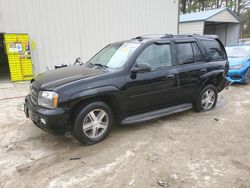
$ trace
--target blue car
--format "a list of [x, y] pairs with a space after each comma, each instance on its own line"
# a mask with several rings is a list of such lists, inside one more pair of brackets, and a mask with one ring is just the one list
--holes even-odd
[[227, 79], [232, 82], [235, 83], [249, 84], [250, 82], [250, 45], [239, 45], [241, 46], [236, 46], [226, 47], [226, 49], [229, 61], [230, 68], [227, 77]]

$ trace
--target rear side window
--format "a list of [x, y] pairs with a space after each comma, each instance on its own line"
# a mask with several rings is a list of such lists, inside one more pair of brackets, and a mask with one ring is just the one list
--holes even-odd
[[176, 44], [177, 50], [177, 55], [179, 64], [188, 64], [192, 63], [199, 62], [203, 61], [203, 57], [199, 48], [196, 42], [187, 42], [185, 43], [178, 43]]
[[139, 56], [136, 61], [138, 65], [139, 64], [146, 63], [150, 65], [151, 65], [152, 70], [160, 69], [166, 67], [170, 66], [172, 65], [172, 61], [171, 50], [170, 44], [152, 44], [144, 49], [144, 50]]
[[179, 43], [177, 44], [177, 48], [178, 60], [179, 64], [186, 64], [193, 63], [194, 61], [194, 59], [192, 47], [192, 43]]
[[224, 49], [220, 43], [218, 41], [214, 40], [201, 40], [203, 44], [208, 55], [210, 61], [218, 61], [225, 60], [226, 58], [226, 53]]
[[202, 62], [203, 61], [203, 57], [199, 48], [197, 44], [196, 43], [192, 43], [193, 50], [195, 62]]

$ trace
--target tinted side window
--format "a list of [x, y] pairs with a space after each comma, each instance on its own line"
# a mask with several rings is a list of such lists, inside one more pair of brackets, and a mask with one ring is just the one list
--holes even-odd
[[178, 43], [177, 45], [176, 43], [177, 48], [177, 52], [178, 60], [179, 64], [183, 64], [194, 63], [194, 59], [192, 47], [192, 43]]
[[172, 65], [172, 60], [170, 44], [163, 44], [159, 45], [155, 44], [152, 44], [144, 49], [144, 50], [139, 56], [137, 59], [137, 64], [139, 64], [146, 63], [151, 65], [152, 70], [158, 69]]
[[216, 61], [225, 60], [226, 58], [226, 54], [223, 48], [220, 43], [215, 40], [201, 40], [205, 48], [208, 55], [210, 61]]
[[195, 62], [202, 62], [203, 61], [203, 57], [199, 48], [197, 44], [196, 43], [192, 43], [194, 56]]

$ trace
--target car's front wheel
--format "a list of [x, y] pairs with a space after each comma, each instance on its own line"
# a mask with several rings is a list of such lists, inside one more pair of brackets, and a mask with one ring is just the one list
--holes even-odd
[[87, 145], [94, 144], [101, 141], [106, 138], [110, 131], [111, 127], [113, 123], [113, 116], [112, 111], [109, 106], [102, 102], [93, 102], [83, 107], [79, 107], [78, 112], [78, 113], [75, 117], [73, 133], [74, 137], [79, 141]]
[[243, 84], [247, 85], [250, 84], [250, 68], [248, 68], [247, 73], [246, 71], [245, 78]]
[[218, 94], [216, 87], [212, 85], [207, 85], [206, 87], [201, 90], [200, 94], [197, 98], [194, 105], [194, 109], [198, 112], [202, 112], [207, 111], [212, 109], [216, 106]]

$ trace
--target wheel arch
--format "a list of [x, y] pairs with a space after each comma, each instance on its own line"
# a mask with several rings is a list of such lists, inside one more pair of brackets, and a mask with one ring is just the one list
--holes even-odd
[[[113, 113], [115, 119], [119, 119], [121, 115], [121, 111], [120, 104], [122, 96], [121, 95], [119, 91], [113, 91], [99, 92], [95, 92], [91, 95], [90, 93], [92, 92], [88, 91], [81, 92], [81, 94], [76, 94], [79, 96], [73, 100], [75, 101], [71, 104], [70, 117], [70, 126], [72, 126], [74, 117], [78, 114], [81, 109], [82, 106], [90, 104], [90, 103], [99, 101], [103, 102], [110, 107]], [[81, 95], [84, 93], [88, 93], [88, 95]]]
[[223, 85], [224, 87], [226, 80], [224, 73], [224, 71], [222, 72], [223, 71], [218, 71], [212, 74], [207, 76], [203, 81], [201, 85], [201, 88], [199, 89], [202, 89], [209, 84], [211, 84], [215, 86], [218, 91], [219, 92], [224, 89]]

